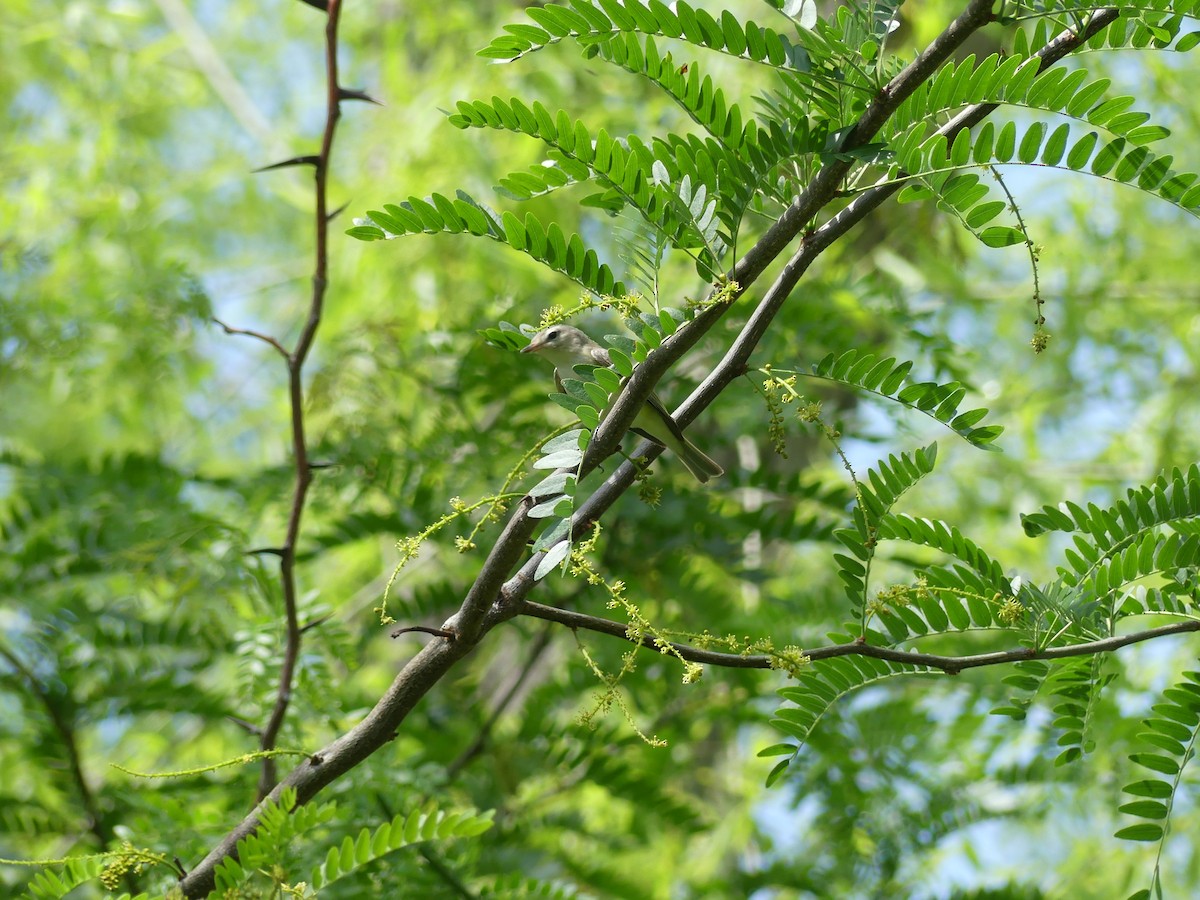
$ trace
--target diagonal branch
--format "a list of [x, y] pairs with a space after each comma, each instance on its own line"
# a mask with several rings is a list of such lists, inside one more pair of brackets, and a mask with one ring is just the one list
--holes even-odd
[[[729, 279], [739, 286], [725, 303], [708, 307], [687, 325], [668, 338], [637, 367], [591, 439], [578, 473], [579, 481], [612, 454], [662, 375], [707, 333], [823, 207], [836, 197], [840, 183], [853, 164], [849, 158], [830, 161], [782, 216], [731, 270]], [[974, 32], [991, 21], [991, 0], [970, 0], [965, 11], [912, 62], [884, 87], [846, 138], [846, 148], [869, 140], [912, 92]], [[768, 291], [736, 345], [703, 384], [703, 402], [695, 402], [699, 391], [678, 411], [677, 418], [682, 426], [693, 420], [730, 383], [745, 371], [745, 362], [803, 272], [827, 245], [803, 247]], [[452, 623], [467, 640], [479, 639], [485, 614], [500, 589], [503, 578], [514, 567], [538, 522], [528, 517], [525, 504], [514, 513]], [[577, 530], [598, 519], [632, 483], [635, 470], [625, 462], [575, 515]], [[503, 590], [505, 600], [520, 599], [533, 584], [532, 575], [541, 557], [534, 557]], [[659, 452], [647, 446], [643, 455], [653, 458]], [[509, 616], [489, 617], [487, 627]]]
[[[722, 360], [673, 415], [682, 426], [691, 422], [747, 369], [749, 358], [803, 274], [827, 247], [872, 212], [903, 185], [888, 183], [867, 190], [806, 237], [759, 302]], [[611, 425], [615, 420], [618, 407], [636, 412], [660, 375], [722, 315], [726, 307], [711, 307], [654, 352], [635, 371], [605, 421]], [[581, 530], [600, 517], [633, 483], [637, 470], [625, 462], [594, 492], [575, 514], [575, 529]], [[1118, 10], [1106, 9], [1092, 15], [1087, 27], [1077, 34], [1063, 33], [1039, 51], [1044, 66], [1060, 60], [1118, 17]], [[993, 104], [978, 104], [964, 110], [939, 130], [950, 138], [981, 121], [997, 107]], [[507, 602], [522, 599], [533, 584], [533, 576], [541, 555], [533, 557], [505, 586], [503, 595]], [[733, 269], [733, 279], [757, 278], [763, 269], [757, 258], [763, 245], [760, 240]], [[894, 93], [896, 84], [908, 84], [904, 70], [884, 91], [884, 96], [903, 101]], [[653, 458], [662, 450], [648, 441], [637, 453]], [[762, 239], [774, 245], [779, 239], [771, 235], [780, 227], [777, 222]], [[812, 191], [810, 187], [790, 209], [806, 208], [803, 200]], [[685, 347], [674, 342], [683, 336], [692, 336]], [[599, 441], [599, 431], [590, 444], [588, 458]], [[749, 283], [738, 282], [743, 293]], [[836, 183], [826, 186], [832, 193], [836, 188]]]

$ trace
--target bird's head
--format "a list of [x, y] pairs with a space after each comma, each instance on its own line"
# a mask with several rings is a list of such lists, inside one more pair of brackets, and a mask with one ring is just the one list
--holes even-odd
[[526, 347], [522, 348], [521, 353], [536, 353], [551, 361], [556, 367], [561, 366], [569, 367], [578, 364], [596, 364], [593, 354], [593, 349], [598, 347], [584, 332], [572, 326], [559, 324], [551, 326], [537, 333]]

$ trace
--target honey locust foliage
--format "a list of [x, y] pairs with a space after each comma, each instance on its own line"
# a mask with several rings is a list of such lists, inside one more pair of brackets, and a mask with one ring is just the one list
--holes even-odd
[[[469, 248], [421, 270], [450, 302], [418, 280], [362, 292], [396, 322], [355, 321], [344, 346], [323, 344], [308, 403], [313, 498], [294, 544], [265, 543], [249, 509], [275, 520], [293, 473], [273, 464], [247, 473], [230, 458], [168, 463], [180, 450], [94, 442], [146, 417], [56, 377], [41, 397], [84, 396], [102, 424], [69, 435], [91, 454], [64, 468], [40, 450], [0, 448], [0, 591], [21, 603], [0, 640], [4, 710], [19, 709], [19, 727], [0, 729], [0, 836], [42, 870], [0, 883], [44, 900], [105, 889], [238, 896], [478, 895], [482, 897], [749, 896], [781, 888], [844, 896], [910, 896], [923, 853], [987, 815], [972, 783], [1094, 782], [1100, 750], [1118, 756], [1117, 838], [1170, 860], [1195, 806], [1187, 800], [1200, 714], [1200, 673], [1171, 673], [1124, 735], [1136, 682], [1109, 653], [1123, 642], [1200, 630], [1200, 469], [1173, 469], [1114, 503], [1092, 494], [1024, 515], [1024, 553], [975, 522], [905, 512], [948, 468], [925, 439], [858, 469], [854, 412], [843, 422], [800, 402], [850, 472], [840, 481], [793, 463], [817, 456], [805, 432], [790, 470], [769, 458], [737, 376], [720, 366], [759, 323], [790, 352], [769, 377], [881, 403], [901, 424], [947, 429], [973, 449], [1000, 450], [1001, 423], [975, 400], [970, 373], [916, 325], [903, 338], [876, 309], [846, 327], [783, 335], [792, 324], [839, 319], [837, 302], [777, 326], [758, 277], [801, 271], [888, 198], [897, 217], [942, 217], [987, 252], [1017, 246], [1038, 275], [1040, 235], [1021, 214], [1021, 169], [1147, 196], [1183, 222], [1200, 215], [1200, 177], [1160, 97], [1134, 97], [1100, 69], [1101, 54], [1156, 54], [1178, 73], [1198, 43], [1197, 2], [963, 2], [976, 24], [998, 23], [972, 53], [950, 47], [914, 73], [897, 2], [767, 2], [756, 18], [684, 0], [568, 0], [535, 4], [478, 53], [495, 66], [479, 95], [447, 104], [445, 132], [419, 138], [440, 151], [431, 176], [366, 203], [349, 236], [411, 251], [417, 234]], [[112, 371], [170, 371], [180, 322], [207, 321], [207, 301], [187, 278], [147, 277], [162, 248], [131, 256], [129, 280], [94, 292], [110, 317], [91, 335], [72, 315], [41, 321], [42, 304], [76, 302], [42, 249], [59, 240], [94, 268], [150, 235], [177, 236], [174, 206], [129, 216], [150, 194], [107, 183], [58, 191], [53, 217], [0, 274], [2, 387], [76, 339], [93, 354], [135, 346]], [[707, 359], [741, 431], [715, 443], [731, 471], [706, 489], [663, 492], [642, 472], [647, 504], [624, 503], [600, 531], [580, 515], [600, 489], [580, 476], [595, 431], [638, 367], [720, 318], [688, 365]], [[393, 608], [425, 630], [459, 609], [485, 554], [470, 555], [511, 501], [530, 530], [494, 557], [520, 560], [478, 592], [491, 628], [503, 622], [508, 588], [559, 612], [604, 615], [598, 584], [629, 618], [608, 631], [665, 650], [670, 640], [745, 666], [698, 700], [676, 686], [702, 666], [575, 631], [602, 689], [598, 707], [621, 706], [628, 720], [575, 727], [591, 675], [530, 618], [491, 645], [465, 638], [440, 673], [419, 667], [454, 644], [437, 627], [407, 663], [350, 630], [380, 568], [379, 538], [406, 534], [414, 564], [396, 584]], [[577, 366], [550, 398], [572, 421], [544, 438], [544, 398], [511, 364], [533, 329], [501, 322], [480, 332], [499, 355], [461, 340], [482, 318], [515, 317], [498, 297], [531, 303], [537, 267], [591, 306], [620, 307], [627, 334], [601, 335], [613, 367]], [[132, 55], [100, 12], [53, 42], [54, 16], [14, 30], [23, 53], [102, 46], [66, 79], [50, 64], [14, 92], [13, 116], [42, 107], [37, 84], [54, 83], [65, 111], [74, 92], [142, 75], [138, 60], [161, 56], [158, 19]], [[789, 862], [752, 810], [760, 798], [715, 771], [716, 742], [775, 732], [767, 783], [811, 799], [811, 852]], [[281, 746], [304, 760], [256, 807], [252, 748], [281, 685], [278, 558], [291, 552], [302, 587], [288, 631], [304, 636]], [[662, 101], [651, 115], [601, 119], [610, 108], [588, 78], [518, 78], [568, 52]], [[440, 183], [455, 147], [484, 145], [499, 133], [533, 153], [489, 175], [497, 190]], [[233, 760], [170, 778], [113, 777], [95, 747], [130, 756]], [[1026, 763], [986, 769], [970, 761], [1020, 729]], [[481, 273], [464, 254], [494, 244], [535, 265]], [[130, 296], [176, 284], [180, 296], [143, 321], [126, 313]], [[358, 758], [365, 723], [387, 721], [380, 688], [400, 672], [388, 694], [409, 704]], [[781, 659], [790, 675], [767, 725], [755, 697]], [[630, 735], [647, 714], [671, 734], [672, 752], [652, 753]], [[490, 500], [444, 504], [443, 488], [471, 489], [509, 471]], [[362, 46], [404, 46], [433, 68], [417, 25]], [[134, 129], [151, 120], [133, 90], [106, 117]], [[123, 222], [156, 222], [136, 235], [108, 230], [98, 211], [111, 195]], [[748, 834], [775, 845], [771, 866], [746, 868]], [[357, 314], [348, 283], [329, 295], [343, 324]], [[12, 179], [42, 209], [48, 174]], [[1003, 662], [997, 684], [944, 677]], [[113, 163], [107, 146], [135, 147], [88, 136], [84, 158]], [[978, 691], [962, 712], [936, 701], [958, 687]], [[682, 864], [703, 832], [714, 863]], [[779, 296], [794, 312], [810, 296], [792, 282]], [[465, 522], [452, 554], [433, 533]], [[1027, 495], [996, 482], [998, 510]], [[39, 127], [53, 131], [77, 117], [50, 110]], [[225, 434], [211, 410], [191, 430]], [[294, 310], [272, 308], [263, 321], [295, 323]], [[182, 137], [154, 135], [154, 160]], [[1164, 895], [1157, 859], [1144, 892]], [[35, 128], [12, 157], [43, 145]], [[669, 614], [685, 620], [686, 633], [659, 626]], [[525, 439], [526, 457], [494, 463]], [[465, 84], [457, 51], [446, 76]], [[78, 160], [53, 158], [65, 181]], [[902, 737], [878, 753], [875, 734]], [[468, 5], [472, 23], [495, 9]], [[402, 18], [428, 24], [419, 4]], [[46, 846], [71, 857], [40, 861]]]
[[[354, 836], [346, 835], [339, 845], [329, 847], [321, 864], [313, 869], [308, 883], [316, 894], [333, 883], [350, 876], [365, 866], [413, 844], [475, 837], [492, 827], [492, 812], [480, 815], [472, 811], [448, 813], [432, 807], [399, 815], [373, 829], [363, 828]], [[263, 810], [262, 825], [256, 833], [239, 842], [237, 858], [229, 857], [218, 866], [216, 876], [217, 890], [224, 892], [236, 892], [254, 869], [277, 863], [295, 838], [332, 817], [333, 809], [327, 806], [296, 807], [294, 790], [285, 790], [277, 803], [271, 803]]]
[[[1107, 179], [1153, 193], [1193, 215], [1200, 213], [1198, 175], [1175, 169], [1174, 157], [1147, 149], [1171, 133], [1145, 112], [1131, 110], [1135, 98], [1111, 94], [1108, 78], [1089, 79], [1085, 68], [1049, 65], [1037, 54], [1049, 44], [1055, 5], [1025, 11], [1020, 4], [1005, 4], [1004, 15], [1037, 21], [1031, 35], [1023, 31], [1012, 53], [946, 62], [908, 97], [869, 144], [849, 146], [842, 140], [869, 98], [898, 70], [899, 60], [876, 56], [890, 29], [886, 5], [852, 4], [810, 28], [796, 27], [790, 36], [724, 12], [718, 17], [684, 3], [578, 2], [529, 8], [534, 25], [512, 25], [480, 55], [514, 61], [563, 40], [575, 43], [588, 55], [643, 77], [682, 107], [704, 133], [620, 137], [535, 101], [518, 98], [460, 101], [449, 121], [458, 128], [502, 128], [542, 141], [548, 151], [544, 164], [500, 179], [501, 195], [523, 202], [564, 187], [590, 183], [601, 190], [581, 202], [611, 213], [630, 207], [666, 242], [694, 256], [700, 276], [710, 281], [727, 265], [748, 210], [783, 209], [796, 197], [795, 171], [810, 176], [834, 159], [851, 161], [847, 185], [905, 184], [900, 201], [932, 199], [988, 246], [1002, 247], [1031, 240], [1018, 223], [991, 225], [1010, 205], [968, 170], [1011, 165], [1050, 166]], [[498, 215], [460, 190], [455, 201], [435, 193], [427, 202], [414, 197], [370, 214], [349, 233], [365, 240], [419, 233], [470, 231], [508, 244], [599, 294], [613, 293], [614, 282], [596, 250], [533, 216]], [[1193, 3], [1123, 7], [1121, 17], [1089, 38], [1088, 49], [1152, 46], [1187, 53], [1197, 42], [1180, 28]], [[755, 110], [742, 109], [692, 55], [708, 50], [767, 67], [778, 81]], [[942, 126], [960, 111], [980, 105], [997, 105], [1004, 112], [1044, 113], [1051, 121], [991, 119], [974, 133], [964, 128], [948, 134]]]
[[[834, 533], [853, 553], [836, 557], [851, 602], [863, 611], [862, 622], [831, 638], [842, 643], [863, 639], [873, 646], [904, 648], [915, 640], [952, 631], [1004, 630], [1032, 654], [1116, 636], [1123, 619], [1155, 615], [1185, 624], [1182, 630], [1200, 630], [1200, 526], [1200, 467], [1174, 471], [1128, 493], [1128, 498], [1107, 509], [1068, 502], [1023, 517], [1026, 532], [1032, 536], [1063, 530], [1075, 535], [1056, 580], [1040, 586], [1003, 576], [1007, 568], [950, 525], [888, 512], [891, 500], [922, 471], [917, 461], [902, 457], [877, 467], [880, 472], [910, 471], [908, 482], [892, 476], [881, 500], [874, 491], [854, 512], [855, 526]], [[1117, 837], [1133, 841], [1163, 842], [1184, 767], [1190, 761], [1200, 715], [1200, 674], [1187, 673], [1188, 680], [1166, 690], [1138, 740], [1157, 751], [1131, 754], [1130, 760], [1168, 778], [1134, 781], [1124, 791], [1142, 798], [1122, 805], [1120, 811], [1149, 820], [1117, 831]], [[1022, 693], [992, 712], [1023, 721], [1036, 693], [1043, 692], [1054, 714], [1051, 730], [1060, 752], [1055, 761], [1060, 766], [1081, 760], [1103, 738], [1089, 729], [1100, 695], [1115, 679], [1100, 656], [1083, 656], [1047, 662], [1028, 661], [1004, 681]], [[776, 744], [759, 753], [763, 756], [785, 755], [768, 777], [773, 784], [798, 760], [801, 747], [833, 703], [851, 692], [885, 679], [932, 672], [926, 664], [851, 656], [816, 661], [798, 677], [798, 684], [778, 691], [787, 704], [776, 711], [773, 727], [798, 741]], [[938, 550], [947, 563], [933, 562], [916, 567], [910, 584], [878, 591], [870, 605], [862, 603], [869, 592], [870, 563], [880, 542], [898, 541]], [[1167, 585], [1148, 590], [1141, 582], [1156, 577]], [[873, 618], [883, 629], [870, 628]]]

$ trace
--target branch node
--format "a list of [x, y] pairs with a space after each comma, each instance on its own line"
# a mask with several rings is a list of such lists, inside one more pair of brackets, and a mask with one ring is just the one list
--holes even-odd
[[259, 737], [262, 733], [262, 729], [253, 723], [234, 715], [226, 714], [225, 718], [254, 736]]
[[313, 753], [309, 759], [310, 765], [315, 767], [324, 764], [324, 756], [319, 753]]
[[288, 352], [278, 340], [268, 335], [252, 330], [232, 327], [216, 317], [212, 317], [211, 321], [221, 327], [227, 335], [240, 335], [254, 338], [267, 344], [279, 352], [285, 359], [289, 356]]

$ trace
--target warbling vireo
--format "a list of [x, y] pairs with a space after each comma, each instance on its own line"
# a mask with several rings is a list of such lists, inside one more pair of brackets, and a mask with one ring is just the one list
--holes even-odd
[[[644, 406], [639, 411], [630, 430], [671, 450], [699, 482], [704, 483], [723, 474], [723, 469], [690, 441], [655, 394], [651, 394]], [[612, 366], [609, 352], [576, 327], [559, 324], [542, 330], [522, 349], [521, 353], [537, 353], [554, 364], [556, 384], [561, 392], [563, 378], [576, 377], [571, 368], [576, 365]]]

